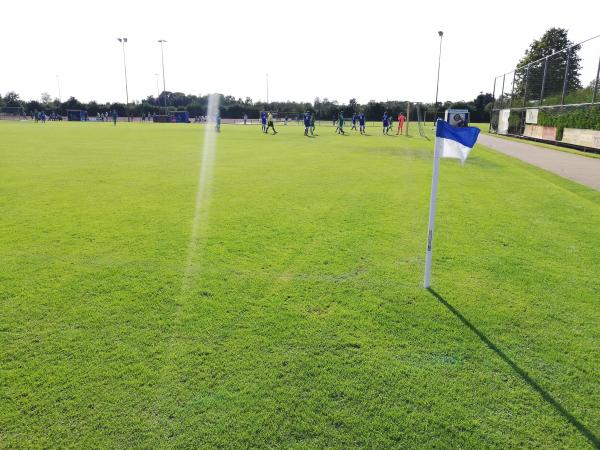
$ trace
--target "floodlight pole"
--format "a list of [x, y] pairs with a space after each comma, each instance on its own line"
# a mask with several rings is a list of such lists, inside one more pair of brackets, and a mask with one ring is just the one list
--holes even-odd
[[268, 106], [269, 100], [269, 80], [268, 73], [266, 73], [266, 102]]
[[600, 59], [599, 57], [598, 67], [595, 81], [594, 86], [592, 101], [592, 103], [595, 103], [597, 95], [598, 88], [600, 80]]
[[162, 71], [163, 77], [163, 90], [164, 98], [165, 116], [167, 113], [167, 101], [166, 88], [165, 75], [164, 62], [164, 58], [163, 43], [166, 43], [167, 41], [163, 39], [158, 40], [159, 44], [160, 42], [161, 52]]
[[440, 71], [441, 61], [442, 43], [443, 35], [443, 31], [438, 31], [438, 34], [440, 38], [439, 47], [438, 65], [437, 76], [436, 89], [435, 104], [434, 109], [435, 113], [434, 120], [434, 125], [437, 118], [437, 109], [438, 101], [439, 83]]
[[492, 118], [493, 110], [495, 109], [496, 101], [495, 95], [496, 89], [496, 84], [497, 78], [498, 77], [494, 78], [493, 88], [493, 92], [492, 97], [493, 95], [493, 101], [492, 110], [490, 113], [490, 121], [489, 125], [488, 132], [491, 132], [492, 124]]
[[568, 75], [570, 66], [571, 54], [571, 49], [570, 47], [567, 51], [567, 59], [565, 68], [563, 86], [561, 98], [561, 105], [564, 105], [565, 96], [567, 91], [568, 85]]
[[127, 39], [128, 38], [125, 37], [121, 38], [117, 38], [117, 39], [122, 45], [123, 56], [124, 66], [125, 86], [126, 92], [126, 108], [128, 120], [129, 120], [129, 110], [128, 91], [127, 70], [126, 65], [125, 44], [126, 42], [127, 44]]
[[157, 73], [155, 73], [156, 81], [157, 97], [157, 102], [159, 98], [159, 74]]
[[61, 92], [60, 85], [60, 81], [58, 73], [56, 76], [57, 81], [58, 93], [58, 98], [60, 103], [62, 103]]

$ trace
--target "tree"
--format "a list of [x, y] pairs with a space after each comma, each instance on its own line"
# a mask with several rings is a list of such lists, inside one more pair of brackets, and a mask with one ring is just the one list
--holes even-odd
[[383, 103], [374, 100], [370, 100], [366, 106], [365, 104], [365, 113], [368, 120], [380, 120], [383, 115], [385, 111], [385, 107]]
[[113, 104], [108, 105], [108, 110], [111, 111], [116, 110], [118, 115], [122, 117], [127, 116], [127, 107], [125, 104], [121, 103], [111, 103]]
[[11, 91], [6, 94], [4, 98], [4, 102], [7, 107], [16, 107], [21, 106], [22, 102], [19, 96], [16, 92], [12, 91]]
[[169, 97], [169, 105], [177, 108], [181, 108], [183, 106], [187, 104], [187, 99], [185, 94], [181, 92], [173, 92]]
[[96, 116], [100, 110], [99, 105], [94, 101], [90, 101], [87, 105], [86, 109], [89, 116]]
[[45, 92], [44, 91], [41, 95], [41, 99], [42, 103], [47, 105], [51, 103], [52, 99], [49, 93]]
[[471, 116], [471, 122], [485, 122], [489, 121], [489, 113], [494, 102], [494, 98], [491, 93], [486, 93], [480, 92], [480, 94], [476, 97], [472, 103], [473, 109]]
[[[547, 57], [546, 77], [544, 85], [544, 96], [562, 93], [565, 73], [567, 70], [567, 91], [576, 90], [582, 87], [580, 79], [581, 59], [578, 55], [581, 46], [572, 46], [569, 51], [564, 51], [555, 55], [554, 54], [574, 44], [568, 39], [567, 30], [562, 28], [549, 28], [541, 38], [533, 41], [525, 52], [524, 57], [519, 61], [515, 75], [514, 94], [519, 97], [524, 97], [527, 88], [527, 99], [539, 99], [544, 73], [545, 59], [535, 64], [531, 63]], [[567, 63], [569, 59], [568, 70]]]
[[35, 111], [40, 111], [44, 110], [44, 109], [43, 105], [39, 102], [35, 100], [28, 102], [25, 105], [25, 110], [30, 114], [34, 112]]
[[356, 112], [359, 106], [357, 100], [354, 98], [353, 98], [349, 100], [349, 104], [348, 105], [350, 109], [352, 112]]
[[170, 98], [171, 92], [169, 91], [164, 91], [162, 92], [161, 92], [158, 98], [158, 105], [156, 106], [164, 107], [165, 105], [165, 97], [167, 106], [170, 105]]
[[480, 92], [480, 93], [473, 101], [475, 108], [476, 111], [484, 111], [485, 107], [488, 103], [493, 102], [494, 98], [492, 94], [490, 93], [486, 93]]
[[81, 110], [85, 109], [83, 104], [78, 101], [75, 97], [71, 96], [67, 101], [63, 103], [63, 106], [64, 110]]

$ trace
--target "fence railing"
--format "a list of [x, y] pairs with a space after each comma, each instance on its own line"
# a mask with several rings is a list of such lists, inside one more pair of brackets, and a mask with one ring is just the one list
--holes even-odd
[[556, 52], [541, 59], [519, 67], [512, 71], [495, 77], [493, 91], [494, 101], [493, 110], [564, 105], [600, 103], [600, 35], [588, 39]]

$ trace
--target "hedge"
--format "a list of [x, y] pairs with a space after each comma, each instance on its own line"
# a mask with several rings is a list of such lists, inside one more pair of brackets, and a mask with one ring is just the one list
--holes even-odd
[[552, 126], [557, 128], [557, 140], [562, 140], [563, 132], [565, 128], [589, 129], [596, 130], [600, 130], [600, 104], [586, 107], [570, 107], [547, 109], [541, 109], [538, 118], [538, 124], [545, 126]]

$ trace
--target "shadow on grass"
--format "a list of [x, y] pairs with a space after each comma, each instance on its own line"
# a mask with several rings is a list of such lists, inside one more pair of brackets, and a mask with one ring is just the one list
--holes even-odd
[[565, 419], [572, 425], [596, 448], [600, 449], [600, 442], [599, 438], [575, 417], [570, 413], [542, 387], [500, 349], [484, 334], [477, 328], [455, 308], [434, 290], [428, 287], [429, 292], [468, 328], [491, 350], [497, 355], [517, 373], [520, 377], [561, 415]]

